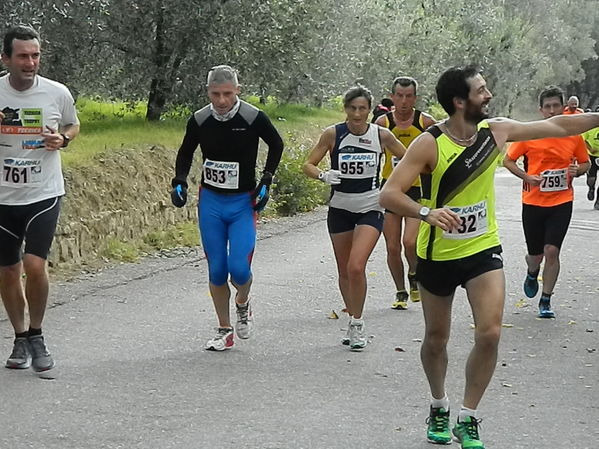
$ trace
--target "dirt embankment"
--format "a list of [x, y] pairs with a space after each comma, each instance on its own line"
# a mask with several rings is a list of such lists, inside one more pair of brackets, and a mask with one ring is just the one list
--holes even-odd
[[[52, 251], [49, 260], [52, 268], [69, 271], [80, 266], [97, 266], [102, 264], [102, 255], [111, 244], [118, 241], [129, 241], [142, 238], [150, 232], [165, 229], [179, 222], [193, 219], [197, 216], [195, 195], [190, 195], [190, 200], [184, 209], [176, 209], [171, 205], [169, 193], [176, 151], [159, 146], [154, 146], [142, 149], [120, 149], [97, 158], [88, 166], [64, 170], [67, 192], [64, 199], [63, 208]], [[189, 185], [197, 185], [197, 180], [192, 177]]]

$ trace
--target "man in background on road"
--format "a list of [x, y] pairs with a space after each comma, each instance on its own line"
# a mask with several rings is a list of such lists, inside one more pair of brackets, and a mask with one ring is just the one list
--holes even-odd
[[[463, 401], [453, 433], [464, 449], [485, 449], [478, 432], [478, 406], [495, 370], [502, 320], [505, 292], [505, 282], [495, 210], [494, 177], [497, 161], [505, 142], [575, 135], [599, 125], [599, 114], [584, 114], [525, 123], [503, 118], [488, 119], [488, 105], [492, 96], [477, 67], [453, 67], [441, 75], [436, 88], [438, 100], [450, 117], [445, 122], [431, 127], [415, 140], [388, 180], [381, 193], [380, 201], [382, 206], [402, 215], [421, 219], [418, 240], [418, 261], [416, 274], [420, 290], [425, 321], [425, 335], [421, 349], [421, 357], [432, 395], [426, 439], [436, 444], [448, 444], [452, 441], [449, 426], [449, 401], [445, 388], [448, 359], [447, 344], [450, 333], [452, 303], [457, 285], [465, 287], [475, 322], [474, 345], [466, 364], [466, 382]], [[406, 195], [417, 176], [422, 176], [423, 197], [420, 204]]]
[[568, 99], [566, 107], [563, 108], [563, 114], [567, 115], [572, 114], [579, 114], [584, 112], [584, 110], [580, 108], [579, 107], [579, 100], [577, 96], [572, 96]]
[[[38, 75], [41, 53], [39, 36], [33, 28], [21, 26], [9, 29], [3, 40], [2, 61], [9, 73], [0, 78], [0, 108], [1, 113], [0, 158], [2, 169], [0, 181], [0, 293], [7, 313], [15, 332], [14, 346], [5, 366], [14, 369], [24, 369], [32, 366], [35, 371], [45, 371], [54, 367], [54, 361], [46, 346], [42, 332], [42, 324], [46, 308], [49, 286], [46, 261], [53, 239], [59, 215], [61, 198], [65, 193], [59, 150], [67, 146], [79, 133], [79, 123], [72, 95], [64, 85]], [[29, 327], [25, 322], [25, 305], [29, 310]], [[22, 273], [26, 274], [25, 291], [22, 284]]]
[[[408, 306], [408, 294], [405, 287], [404, 265], [402, 258], [402, 242], [405, 256], [408, 263], [408, 269], [409, 295], [414, 303], [420, 300], [415, 274], [417, 260], [416, 251], [416, 241], [418, 233], [419, 220], [414, 218], [401, 216], [387, 210], [385, 214], [383, 233], [385, 238], [387, 253], [387, 263], [395, 285], [396, 291], [391, 308], [404, 311]], [[391, 93], [394, 109], [386, 114], [379, 117], [375, 123], [390, 130], [395, 136], [407, 148], [414, 139], [435, 122], [431, 116], [416, 109], [418, 83], [414, 78], [403, 76], [395, 78], [392, 84]], [[382, 171], [382, 187], [399, 161], [389, 150], [385, 150], [385, 161]], [[421, 198], [420, 180], [418, 176], [408, 194], [413, 200], [417, 201]]]
[[582, 134], [588, 151], [590, 160], [590, 167], [587, 173], [587, 182], [588, 190], [587, 197], [589, 201], [595, 201], [594, 206], [594, 210], [599, 210], [599, 189], [595, 193], [595, 188], [597, 173], [599, 166], [599, 128], [594, 128]]
[[[525, 259], [528, 269], [524, 284], [524, 293], [530, 298], [535, 297], [539, 288], [538, 277], [541, 261], [545, 260], [543, 271], [543, 287], [539, 305], [539, 318], [554, 318], [555, 314], [551, 307], [551, 299], [560, 269], [559, 257], [561, 246], [568, 229], [572, 213], [574, 192], [571, 180], [586, 173], [590, 165], [585, 144], [581, 135], [518, 142], [511, 145], [504, 159], [504, 166], [514, 174], [523, 180], [522, 195], [522, 221], [528, 252]], [[540, 112], [546, 119], [563, 114], [563, 91], [557, 87], [551, 86], [542, 91], [539, 97]], [[524, 171], [516, 165], [516, 160], [524, 156]]]
[[[233, 328], [231, 324], [229, 303], [231, 293], [228, 279], [236, 290], [235, 300], [237, 316], [236, 333], [240, 339], [250, 338], [253, 317], [249, 297], [252, 280], [251, 264], [256, 240], [256, 216], [266, 205], [273, 176], [281, 158], [284, 145], [281, 137], [264, 112], [239, 99], [240, 87], [236, 70], [226, 65], [220, 65], [212, 68], [208, 74], [207, 87], [210, 104], [195, 112], [188, 122], [186, 132], [177, 156], [171, 196], [174, 206], [183, 207], [187, 199], [187, 179], [192, 163], [195, 150], [200, 146], [202, 154], [202, 176], [198, 205], [199, 225], [202, 242], [209, 268], [209, 287], [218, 319], [217, 334], [204, 345], [207, 350], [223, 351], [234, 346]], [[263, 140], [269, 148], [264, 170], [257, 186], [255, 176], [259, 139]]]

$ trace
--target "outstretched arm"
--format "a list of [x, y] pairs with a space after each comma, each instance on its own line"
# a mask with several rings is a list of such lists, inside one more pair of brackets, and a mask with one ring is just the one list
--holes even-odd
[[505, 118], [495, 118], [488, 121], [498, 146], [500, 149], [507, 142], [511, 142], [532, 140], [550, 137], [563, 137], [580, 134], [592, 128], [599, 126], [599, 113], [583, 113], [585, 114], [561, 115], [543, 120], [528, 122], [522, 122]]

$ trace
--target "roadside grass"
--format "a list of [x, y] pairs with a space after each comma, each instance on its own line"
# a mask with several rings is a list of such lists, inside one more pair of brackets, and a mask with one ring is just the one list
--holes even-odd
[[[97, 155], [107, 153], [114, 149], [127, 148], [142, 148], [154, 145], [161, 145], [168, 148], [178, 148], [184, 135], [186, 123], [192, 112], [184, 108], [167, 112], [164, 119], [157, 122], [149, 122], [145, 120], [145, 105], [141, 103], [103, 102], [87, 98], [81, 98], [76, 102], [81, 123], [81, 133], [63, 153], [63, 162], [66, 168], [89, 164]], [[320, 130], [344, 118], [340, 110], [328, 108], [317, 108], [294, 104], [280, 105], [273, 101], [265, 105], [259, 104], [256, 97], [249, 97], [245, 99], [264, 110], [287, 141], [294, 135], [314, 134], [316, 130]]]

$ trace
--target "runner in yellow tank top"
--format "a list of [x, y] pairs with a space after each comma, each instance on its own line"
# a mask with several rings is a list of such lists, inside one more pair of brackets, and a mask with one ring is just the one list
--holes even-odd
[[[408, 294], [405, 287], [404, 268], [402, 257], [402, 242], [408, 265], [408, 278], [410, 289], [410, 296], [413, 302], [419, 301], [419, 295], [415, 275], [417, 258], [416, 253], [416, 242], [419, 223], [417, 219], [402, 216], [386, 211], [383, 232], [385, 239], [387, 251], [387, 262], [396, 288], [396, 292], [392, 308], [400, 310], [407, 309]], [[417, 81], [410, 77], [398, 77], [393, 81], [390, 96], [394, 106], [394, 110], [378, 118], [376, 124], [388, 128], [407, 148], [411, 142], [427, 128], [436, 122], [430, 115], [415, 109], [415, 105], [417, 98]], [[386, 150], [385, 155], [385, 162], [382, 170], [383, 186], [399, 159]], [[416, 178], [408, 195], [417, 202], [420, 198], [420, 178]], [[404, 228], [402, 239], [402, 223]]]
[[[477, 408], [492, 377], [496, 365], [505, 296], [505, 283], [498, 232], [494, 217], [494, 165], [500, 149], [509, 141], [522, 141], [579, 134], [599, 125], [599, 114], [560, 115], [545, 120], [525, 123], [503, 118], [486, 119], [492, 96], [478, 68], [471, 66], [452, 68], [443, 73], [436, 86], [438, 100], [449, 116], [448, 120], [431, 128], [416, 139], [389, 178], [380, 195], [380, 205], [401, 215], [421, 219], [421, 238], [416, 276], [421, 296], [425, 327], [425, 333], [421, 348], [421, 358], [432, 396], [429, 411], [427, 439], [436, 444], [450, 444], [453, 435], [460, 441], [462, 449], [484, 449], [478, 430], [479, 419]], [[462, 406], [458, 414], [456, 424], [450, 432], [450, 407], [445, 388], [448, 361], [447, 346], [450, 333], [452, 304], [456, 288], [460, 285], [465, 288], [475, 324], [473, 344], [466, 366], [466, 381]], [[422, 180], [423, 204], [412, 200], [406, 193], [419, 175]]]

